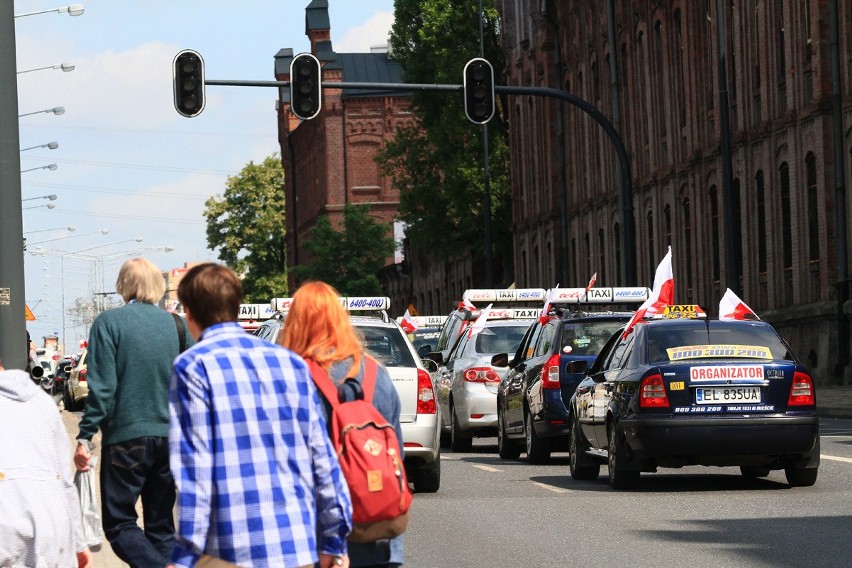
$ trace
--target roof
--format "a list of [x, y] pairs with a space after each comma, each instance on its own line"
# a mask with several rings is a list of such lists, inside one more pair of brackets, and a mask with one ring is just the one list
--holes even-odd
[[328, 0], [312, 0], [306, 9], [305, 16], [306, 27], [305, 29], [306, 33], [310, 30], [330, 30], [330, 22], [328, 12]]
[[[385, 83], [402, 83], [402, 71], [400, 65], [389, 57], [388, 53], [344, 53], [335, 55], [337, 61], [342, 69], [342, 74], [344, 82]], [[410, 92], [370, 90], [360, 89], [345, 89], [343, 98], [357, 98], [383, 96], [411, 96]]]

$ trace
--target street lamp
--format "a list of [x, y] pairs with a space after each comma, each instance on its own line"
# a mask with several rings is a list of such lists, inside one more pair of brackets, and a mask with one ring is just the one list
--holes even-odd
[[21, 170], [20, 174], [21, 173], [43, 169], [47, 169], [53, 171], [57, 169], [58, 169], [58, 165], [54, 163], [48, 165], [32, 168]]
[[65, 111], [65, 107], [59, 106], [54, 108], [31, 112], [18, 115], [18, 119], [19, 118], [26, 116], [44, 113], [52, 113], [55, 115], [62, 115]]
[[25, 235], [36, 233], [53, 231], [62, 230], [66, 230], [70, 232], [76, 231], [76, 226], [68, 226], [66, 227], [61, 227], [37, 230], [24, 232], [24, 236]]
[[16, 74], [21, 74], [28, 73], [40, 70], [60, 70], [64, 72], [69, 72], [75, 70], [75, 64], [65, 62], [57, 65], [47, 66], [31, 69], [21, 71], [17, 71]]
[[28, 207], [23, 207], [22, 210], [27, 210], [39, 208], [43, 208], [54, 209], [56, 204], [52, 203], [48, 203], [48, 204], [32, 206]]
[[54, 194], [49, 194], [51, 195], [37, 196], [38, 197], [25, 198], [20, 201], [26, 201], [40, 199], [49, 199], [50, 201], [54, 201], [59, 198], [58, 197], [58, 196]]
[[53, 141], [48, 143], [29, 147], [20, 149], [21, 152], [34, 149], [43, 148], [47, 148], [53, 150], [58, 148], [58, 142]]
[[[109, 228], [105, 228], [100, 230], [91, 232], [76, 234], [78, 235], [72, 235], [57, 237], [36, 242], [28, 243], [29, 246], [41, 244], [58, 240], [63, 239], [86, 236], [91, 235], [100, 234], [105, 235], [109, 233]], [[40, 249], [42, 250], [35, 253], [40, 254], [46, 252], [46, 249]]]
[[17, 18], [53, 12], [62, 13], [66, 13], [72, 16], [78, 16], [84, 14], [84, 8], [83, 4], [76, 3], [78, 4], [72, 4], [68, 6], [46, 10], [43, 10], [29, 13], [15, 14], [13, 18]]

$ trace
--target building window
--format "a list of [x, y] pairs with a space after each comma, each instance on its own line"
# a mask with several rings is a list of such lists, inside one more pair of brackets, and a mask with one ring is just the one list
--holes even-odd
[[603, 229], [600, 229], [598, 233], [598, 255], [599, 257], [597, 271], [599, 274], [601, 281], [605, 283], [606, 265], [605, 242], [605, 233]]
[[757, 208], [757, 224], [758, 264], [758, 273], [765, 273], [767, 270], [767, 250], [766, 227], [766, 206], [765, 197], [764, 176], [762, 171], [758, 170], [755, 177]]
[[616, 281], [617, 283], [621, 283], [622, 274], [621, 267], [621, 257], [622, 253], [621, 246], [620, 223], [616, 223], [613, 228], [613, 232], [615, 259]]
[[713, 266], [713, 275], [714, 281], [718, 282], [721, 278], [720, 271], [720, 250], [719, 237], [720, 233], [719, 226], [719, 212], [717, 191], [715, 186], [711, 186], [709, 191], [710, 209], [711, 233], [712, 258]]
[[793, 262], [792, 230], [790, 184], [789, 171], [788, 164], [785, 162], [780, 165], [779, 176], [782, 223], [781, 229], [782, 239], [782, 260], [784, 269], [792, 269]]
[[671, 246], [672, 244], [672, 225], [671, 206], [667, 204], [664, 207], [664, 223], [665, 239], [666, 245]]
[[693, 251], [692, 244], [692, 225], [689, 198], [683, 200], [683, 218], [685, 253], [685, 268], [687, 289], [691, 290], [693, 285], [692, 278]]
[[737, 178], [733, 180], [732, 189], [732, 215], [735, 226], [731, 228], [736, 239], [733, 253], [735, 257], [733, 260], [736, 264], [738, 273], [740, 278], [744, 278], [743, 267], [743, 247], [747, 240], [743, 238], [744, 228], [742, 220], [742, 209], [740, 180]]
[[656, 266], [659, 261], [655, 249], [653, 222], [653, 212], [648, 212], [646, 220], [646, 224], [648, 244], [648, 259], [651, 264], [651, 270], [650, 274], [654, 275]]
[[676, 79], [674, 83], [677, 91], [678, 110], [681, 128], [686, 126], [686, 113], [685, 90], [683, 78], [684, 76], [683, 62], [684, 40], [682, 26], [680, 9], [676, 9], [674, 15], [675, 37], [676, 44], [674, 49], [675, 57], [675, 73]]
[[816, 160], [814, 154], [809, 152], [806, 157], [805, 162], [807, 193], [808, 232], [809, 238], [808, 248], [810, 261], [819, 261], [820, 257], [819, 234], [819, 221], [818, 198], [817, 183]]
[[787, 73], [786, 54], [786, 45], [784, 15], [784, 7], [787, 0], [776, 0], [775, 13], [776, 55], [779, 98], [779, 103], [782, 112], [786, 105], [786, 77]]
[[585, 256], [585, 273], [590, 275], [591, 265], [591, 258], [590, 237], [589, 233], [584, 234]]

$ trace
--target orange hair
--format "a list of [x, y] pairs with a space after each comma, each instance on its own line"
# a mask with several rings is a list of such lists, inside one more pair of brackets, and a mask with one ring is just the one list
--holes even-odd
[[326, 370], [334, 363], [352, 356], [354, 360], [348, 376], [352, 376], [360, 370], [362, 347], [359, 337], [350, 322], [348, 313], [339, 302], [339, 293], [332, 286], [320, 281], [310, 281], [305, 283], [294, 293], [292, 303], [285, 322], [282, 345], [306, 359], [311, 359]]

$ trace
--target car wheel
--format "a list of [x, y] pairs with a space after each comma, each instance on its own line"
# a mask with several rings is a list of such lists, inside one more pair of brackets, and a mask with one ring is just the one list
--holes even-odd
[[63, 390], [63, 403], [65, 410], [70, 412], [74, 410], [74, 404], [73, 399], [71, 396], [70, 389], [67, 384]]
[[550, 459], [551, 450], [548, 441], [538, 437], [533, 426], [532, 415], [528, 412], [526, 416], [525, 432], [526, 444], [526, 452], [529, 462], [533, 464], [547, 464]]
[[503, 415], [498, 412], [498, 454], [501, 459], [512, 460], [516, 460], [520, 457], [521, 449], [517, 442], [508, 438], [505, 426], [505, 421]]
[[414, 473], [412, 481], [416, 493], [434, 493], [438, 491], [440, 486], [440, 454], [433, 462], [421, 465]]
[[571, 477], [576, 480], [592, 480], [598, 478], [600, 471], [600, 464], [590, 461], [586, 455], [587, 445], [580, 440], [579, 427], [576, 421], [571, 428], [569, 435], [569, 466]]
[[440, 447], [446, 449], [450, 448], [451, 440], [450, 433], [441, 430], [440, 435]]
[[639, 479], [640, 472], [637, 470], [629, 470], [625, 469], [625, 459], [623, 447], [618, 441], [614, 425], [610, 424], [608, 428], [608, 435], [609, 439], [608, 450], [608, 459], [609, 481], [611, 486], [615, 489], [629, 489], [635, 487]]
[[451, 449], [455, 452], [469, 452], [472, 447], [472, 437], [462, 432], [458, 420], [457, 415], [453, 406], [451, 406]]
[[817, 480], [818, 472], [818, 467], [808, 468], [790, 467], [785, 469], [785, 473], [788, 484], [792, 487], [800, 487], [813, 486]]
[[752, 478], [750, 479], [760, 478], [768, 476], [770, 472], [770, 468], [765, 466], [740, 466], [740, 471], [742, 476], [746, 478]]

